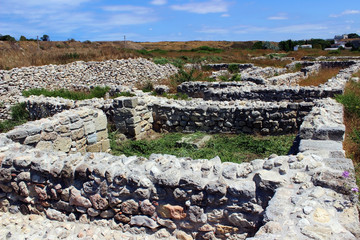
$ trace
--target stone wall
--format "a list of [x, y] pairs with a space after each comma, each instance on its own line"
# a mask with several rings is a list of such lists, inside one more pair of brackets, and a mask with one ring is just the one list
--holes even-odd
[[[105, 153], [69, 154], [39, 149], [13, 142], [4, 134], [0, 134], [0, 206], [2, 210], [17, 209], [25, 214], [31, 213], [42, 214], [53, 220], [64, 221], [98, 221], [103, 220], [117, 226], [125, 232], [130, 230], [152, 234], [164, 231], [181, 239], [250, 239], [254, 240], [267, 239], [360, 239], [358, 211], [356, 206], [357, 196], [352, 193], [351, 188], [355, 186], [354, 169], [351, 160], [339, 156], [334, 147], [322, 148], [325, 142], [341, 146], [343, 133], [334, 138], [329, 130], [327, 136], [318, 141], [310, 134], [300, 134], [300, 151], [297, 155], [281, 156], [272, 155], [268, 158], [240, 164], [224, 163], [217, 157], [210, 160], [195, 160], [167, 155], [152, 154], [148, 159], [141, 157], [116, 157]], [[342, 107], [330, 98], [317, 103], [310, 115], [301, 126], [300, 133], [314, 132], [327, 124], [335, 128], [341, 125]], [[317, 141], [311, 148], [306, 148], [306, 141]], [[350, 177], [344, 177], [344, 171], [349, 171]], [[337, 154], [336, 161], [328, 155]], [[329, 113], [333, 114], [334, 118], [328, 118]]]
[[166, 103], [167, 102], [154, 103], [150, 106], [154, 116], [154, 129], [158, 131], [183, 132], [191, 132], [200, 131], [214, 133], [239, 133], [241, 132], [254, 134], [255, 133], [260, 133], [264, 135], [271, 135], [291, 133], [297, 132], [303, 119], [310, 111], [313, 105], [312, 103], [297, 103], [283, 102], [279, 103], [275, 102], [271, 103], [267, 102], [244, 102], [237, 105], [220, 105], [215, 103], [211, 104], [207, 103], [191, 104], [191, 102], [181, 101]]
[[131, 88], [137, 84], [148, 81], [155, 82], [164, 79], [177, 72], [177, 68], [170, 64], [162, 65], [158, 65], [148, 60], [141, 58], [133, 59], [111, 60], [100, 62], [88, 62], [80, 61], [62, 65], [47, 65], [45, 66], [16, 68], [9, 70], [0, 70], [0, 119], [5, 119], [9, 117], [10, 106], [18, 103], [22, 91], [34, 88], [45, 88], [49, 90], [63, 88], [71, 90], [87, 89], [94, 86], [105, 86], [116, 87], [127, 86]]
[[106, 115], [100, 110], [87, 108], [79, 108], [75, 110], [68, 110], [57, 114], [52, 117], [30, 122], [17, 127], [5, 134], [8, 138], [25, 145], [33, 146], [39, 149], [43, 149], [57, 151], [61, 151], [66, 153], [87, 152], [105, 152], [109, 151], [110, 147], [108, 136], [107, 123]]

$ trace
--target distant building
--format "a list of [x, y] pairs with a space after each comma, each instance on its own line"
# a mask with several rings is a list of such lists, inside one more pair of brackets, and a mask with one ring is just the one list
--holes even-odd
[[344, 39], [348, 39], [348, 35], [346, 34], [342, 34], [344, 35], [336, 35], [334, 38], [335, 45], [336, 44], [340, 42], [340, 41]]
[[294, 47], [294, 51], [297, 51], [299, 49], [312, 49], [312, 45], [311, 44], [307, 44], [305, 45], [297, 45]]

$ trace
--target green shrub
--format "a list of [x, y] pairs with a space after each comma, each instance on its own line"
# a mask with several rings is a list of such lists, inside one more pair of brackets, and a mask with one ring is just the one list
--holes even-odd
[[[336, 100], [340, 103], [344, 105], [345, 111], [349, 112], [348, 113], [356, 115], [358, 117], [360, 117], [360, 96], [355, 91], [349, 90], [345, 93], [346, 94], [336, 96]], [[360, 89], [360, 83], [352, 82], [351, 83], [352, 87], [356, 89]]]
[[228, 69], [229, 72], [231, 73], [235, 73], [239, 72], [239, 65], [237, 64], [229, 64]]
[[11, 119], [9, 120], [0, 121], [0, 133], [5, 132], [6, 132], [12, 129], [16, 126], [21, 125], [23, 124], [29, 120], [29, 113], [26, 108], [26, 103], [19, 103], [11, 107]]
[[80, 58], [80, 54], [79, 54], [75, 52], [73, 53], [66, 53], [61, 57], [64, 59], [78, 59]]
[[171, 76], [171, 81], [176, 84], [180, 84], [184, 82], [195, 81], [197, 81], [201, 80], [203, 76], [201, 72], [199, 73], [198, 74], [194, 68], [193, 67], [190, 71], [186, 71], [182, 69], [179, 70], [175, 75]]
[[145, 92], [150, 92], [154, 90], [154, 87], [152, 82], [150, 81], [146, 81], [143, 87], [142, 86], [142, 91]]
[[230, 79], [230, 81], [241, 81], [241, 75], [239, 74], [234, 74]]
[[229, 81], [229, 77], [224, 75], [220, 75], [219, 77], [218, 75], [218, 79], [221, 81], [225, 82]]
[[153, 58], [153, 62], [156, 64], [164, 65], [170, 63], [170, 61], [166, 58], [161, 57], [159, 58]]

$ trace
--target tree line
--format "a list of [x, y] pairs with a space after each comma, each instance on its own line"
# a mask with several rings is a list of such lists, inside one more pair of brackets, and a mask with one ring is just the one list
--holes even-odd
[[[10, 41], [15, 42], [16, 40], [15, 38], [10, 35], [1, 35], [0, 33], [0, 41]], [[22, 35], [21, 37], [20, 35], [19, 41], [37, 41], [37, 39], [31, 38], [26, 38], [26, 37]], [[50, 39], [49, 35], [44, 34], [40, 39], [42, 41], [50, 41]]]

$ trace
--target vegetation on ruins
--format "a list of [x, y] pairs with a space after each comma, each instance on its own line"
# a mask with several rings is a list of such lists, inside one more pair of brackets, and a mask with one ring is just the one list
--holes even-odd
[[8, 120], [0, 121], [0, 133], [7, 132], [15, 127], [23, 124], [29, 120], [29, 113], [26, 108], [26, 103], [19, 103], [11, 107], [11, 119]]
[[42, 95], [46, 97], [59, 97], [67, 99], [76, 100], [82, 100], [96, 98], [100, 98], [104, 97], [107, 92], [108, 92], [110, 88], [108, 87], [102, 87], [96, 86], [88, 92], [72, 91], [65, 89], [49, 90], [41, 88], [42, 89], [32, 89], [23, 91], [22, 94], [23, 96], [28, 97], [32, 95], [38, 96]]
[[179, 144], [178, 142], [185, 136], [195, 139], [204, 136], [205, 134], [200, 132], [192, 134], [175, 133], [163, 134], [160, 138], [153, 140], [139, 140], [133, 141], [131, 140], [118, 142], [117, 139], [118, 139], [116, 131], [109, 133], [110, 143], [113, 155], [140, 156], [148, 157], [153, 153], [170, 154], [179, 157], [190, 157], [194, 159], [210, 159], [219, 156], [223, 162], [234, 162], [239, 163], [259, 158], [259, 159], [267, 157], [272, 154], [285, 155], [289, 152], [296, 135], [269, 136], [255, 136], [243, 134], [236, 135], [214, 134], [204, 147], [197, 149], [193, 145], [184, 143]]
[[[360, 184], [360, 82], [351, 81], [347, 83], [344, 94], [336, 96], [336, 100], [344, 105], [344, 122], [346, 126], [345, 138], [344, 143], [344, 149], [346, 152], [347, 156], [353, 160], [356, 171], [357, 186]], [[356, 77], [360, 77], [360, 72], [354, 75]]]
[[318, 86], [318, 85], [326, 83], [327, 81], [338, 74], [341, 69], [342, 68], [322, 68], [315, 74], [313, 74], [309, 76], [309, 77], [302, 80], [299, 83], [300, 86]]

